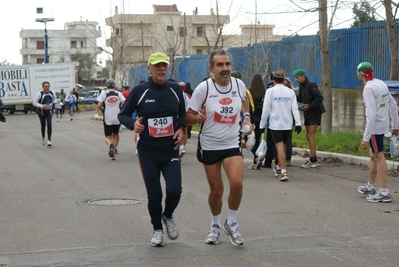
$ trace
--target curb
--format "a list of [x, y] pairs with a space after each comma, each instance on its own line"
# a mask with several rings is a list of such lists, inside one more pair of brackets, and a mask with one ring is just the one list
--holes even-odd
[[[368, 157], [364, 157], [345, 154], [329, 152], [321, 151], [316, 151], [317, 157], [322, 160], [327, 159], [338, 159], [340, 160], [344, 163], [352, 165], [358, 165], [365, 166], [369, 167], [370, 163], [370, 158]], [[399, 162], [392, 161], [390, 160], [386, 160], [387, 166], [389, 171], [398, 171], [399, 169]], [[306, 157], [309, 155], [309, 149], [306, 149], [293, 147], [293, 153], [295, 153], [301, 156]], [[198, 136], [198, 132], [193, 132], [192, 130], [192, 135], [199, 137]]]

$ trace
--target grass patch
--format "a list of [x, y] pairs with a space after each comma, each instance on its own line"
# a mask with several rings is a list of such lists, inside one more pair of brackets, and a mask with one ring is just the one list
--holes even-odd
[[[368, 156], [368, 150], [363, 150], [360, 145], [362, 140], [363, 134], [360, 132], [351, 132], [347, 131], [339, 132], [330, 132], [324, 135], [321, 134], [321, 128], [319, 126], [315, 136], [316, 142], [316, 146], [317, 150], [321, 151], [325, 151], [337, 153], [347, 154], [359, 156]], [[292, 139], [294, 147], [303, 148], [308, 148], [308, 143], [306, 137], [306, 132], [304, 128], [303, 131], [298, 135], [294, 133]]]
[[[357, 132], [341, 131], [343, 132], [331, 132], [324, 135], [321, 134], [321, 127], [318, 127], [315, 137], [316, 141], [316, 147], [318, 151], [322, 151], [352, 155], [368, 157], [368, 149], [365, 150], [361, 148], [361, 144], [363, 136], [363, 133], [359, 131]], [[309, 148], [308, 143], [306, 137], [306, 131], [304, 127], [301, 133], [297, 134], [293, 131], [292, 143], [293, 141], [293, 147], [308, 149]], [[384, 149], [385, 153], [387, 159], [398, 161], [398, 158], [391, 159], [389, 153], [389, 147], [385, 145]], [[200, 125], [196, 124], [192, 126], [192, 131], [199, 131], [199, 126]]]

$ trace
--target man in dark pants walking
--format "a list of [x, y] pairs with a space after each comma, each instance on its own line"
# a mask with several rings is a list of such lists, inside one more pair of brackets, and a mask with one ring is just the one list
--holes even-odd
[[41, 126], [42, 141], [41, 144], [45, 146], [45, 129], [47, 123], [47, 133], [48, 137], [47, 146], [52, 146], [51, 140], [52, 134], [52, 112], [55, 101], [54, 93], [50, 89], [50, 82], [43, 82], [42, 85], [43, 90], [37, 93], [34, 99], [33, 104], [34, 107], [38, 108], [38, 114]]

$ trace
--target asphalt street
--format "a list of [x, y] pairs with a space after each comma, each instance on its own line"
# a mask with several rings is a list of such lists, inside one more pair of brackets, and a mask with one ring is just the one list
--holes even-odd
[[[292, 159], [293, 166], [288, 167], [290, 181], [278, 182], [270, 169], [250, 170], [251, 154], [244, 150], [244, 194], [238, 216], [239, 229], [245, 240], [245, 245], [241, 247], [232, 246], [226, 234], [221, 234], [219, 245], [208, 245], [204, 242], [209, 230], [211, 219], [207, 201], [209, 190], [202, 165], [195, 158], [197, 138], [194, 134], [188, 142], [187, 153], [182, 159], [183, 191], [181, 201], [174, 215], [180, 233], [178, 239], [174, 241], [165, 237], [165, 246], [161, 248], [150, 247], [152, 228], [147, 209], [146, 193], [141, 175], [138, 159], [134, 154], [133, 131], [122, 131], [115, 162], [110, 160], [104, 139], [102, 122], [92, 119], [96, 112], [83, 112], [76, 115], [73, 122], [66, 115], [59, 123], [53, 118], [53, 147], [42, 146], [38, 115], [17, 113], [7, 116], [7, 123], [0, 123], [0, 266], [109, 266], [113, 267], [136, 266], [277, 266], [285, 267], [312, 266], [374, 266], [399, 267], [399, 179], [390, 171], [389, 186], [393, 203], [367, 203], [364, 197], [357, 192], [357, 187], [368, 180], [367, 159], [355, 159], [342, 155], [333, 155], [344, 160], [324, 160], [318, 169], [301, 169], [300, 164], [304, 162], [303, 151]], [[225, 191], [222, 221], [226, 220], [227, 208], [228, 183], [225, 176]]]

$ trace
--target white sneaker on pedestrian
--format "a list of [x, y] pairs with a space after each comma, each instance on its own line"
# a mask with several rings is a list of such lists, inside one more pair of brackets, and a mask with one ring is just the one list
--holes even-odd
[[244, 245], [244, 241], [241, 235], [238, 230], [238, 224], [239, 223], [235, 222], [230, 225], [227, 224], [227, 220], [226, 220], [223, 227], [226, 234], [227, 234], [230, 236], [230, 240], [233, 245], [238, 246]]
[[156, 247], [163, 247], [164, 245], [163, 239], [164, 233], [162, 230], [157, 230], [153, 232], [153, 235], [151, 239], [151, 246]]
[[177, 226], [173, 218], [167, 218], [164, 216], [162, 216], [162, 219], [166, 227], [166, 231], [170, 239], [174, 240], [178, 238], [178, 231]]
[[41, 143], [44, 147], [45, 143], [45, 138], [43, 137], [41, 141]]
[[214, 224], [210, 226], [212, 227], [211, 228], [207, 237], [205, 241], [208, 244], [213, 244], [215, 245], [219, 243], [219, 237], [221, 233], [221, 230], [219, 225]]
[[256, 170], [257, 168], [257, 164], [253, 163], [252, 164], [248, 166], [248, 169], [252, 170]]
[[48, 139], [47, 146], [51, 147], [52, 145], [51, 141], [49, 140]]
[[186, 152], [185, 145], [184, 147], [183, 145], [179, 147], [179, 156], [180, 160], [185, 154]]

